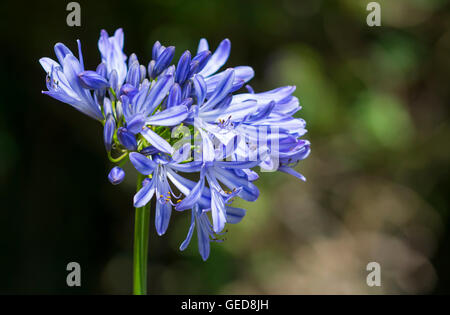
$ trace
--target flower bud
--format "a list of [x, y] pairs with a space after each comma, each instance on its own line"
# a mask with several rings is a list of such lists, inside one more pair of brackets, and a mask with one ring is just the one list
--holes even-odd
[[188, 76], [190, 69], [191, 58], [191, 54], [189, 51], [185, 51], [181, 57], [180, 57], [176, 70], [175, 78], [175, 82], [179, 83], [181, 85], [184, 83]]
[[133, 53], [129, 56], [128, 61], [128, 68], [131, 68], [134, 63], [139, 61], [138, 60], [138, 59], [135, 53]]
[[140, 81], [142, 84], [142, 82], [146, 77], [146, 67], [144, 65], [140, 65], [139, 67], [140, 77]]
[[137, 148], [137, 144], [135, 136], [131, 133], [125, 128], [124, 127], [120, 127], [117, 132], [117, 136], [120, 143], [127, 149], [131, 151], [135, 151]]
[[157, 60], [159, 56], [165, 48], [164, 45], [163, 47], [159, 41], [156, 41], [153, 46], [152, 51], [152, 58], [153, 60]]
[[152, 76], [154, 78], [156, 77], [164, 71], [170, 64], [174, 56], [175, 51], [175, 47], [174, 46], [170, 46], [165, 49], [158, 57], [154, 66]]
[[148, 74], [150, 78], [151, 79], [155, 78], [153, 76], [153, 71], [155, 64], [155, 60], [151, 60], [148, 65], [147, 72], [148, 70]]
[[108, 114], [106, 120], [104, 127], [104, 133], [103, 131], [104, 141], [105, 147], [108, 152], [111, 151], [111, 147], [115, 129], [116, 128], [116, 124], [114, 118], [112, 114]]
[[121, 101], [118, 101], [116, 104], [116, 120], [120, 123], [121, 119], [122, 121], [123, 115], [123, 106]]
[[111, 102], [109, 98], [105, 98], [103, 102], [103, 107], [105, 119], [108, 115], [112, 114], [112, 106]]
[[125, 176], [125, 173], [123, 169], [117, 166], [115, 166], [110, 172], [108, 175], [108, 180], [114, 185], [120, 184], [123, 180]]
[[127, 77], [126, 79], [126, 83], [131, 85], [136, 88], [139, 86], [140, 80], [140, 70], [139, 63], [136, 62], [132, 64], [128, 71]]
[[171, 87], [167, 100], [167, 107], [170, 107], [178, 105], [181, 103], [181, 90], [180, 86], [176, 83]]
[[208, 62], [211, 57], [211, 53], [208, 49], [197, 54], [192, 60], [193, 63], [194, 61], [198, 62], [198, 67], [196, 70], [196, 72], [200, 72], [205, 66]]

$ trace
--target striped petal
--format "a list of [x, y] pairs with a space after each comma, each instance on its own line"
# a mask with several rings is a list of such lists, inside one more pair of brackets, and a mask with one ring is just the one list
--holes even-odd
[[154, 180], [152, 179], [150, 183], [148, 183], [145, 185], [135, 194], [134, 199], [134, 207], [137, 208], [145, 206], [152, 198], [154, 194], [155, 190]]
[[200, 73], [202, 76], [206, 77], [213, 74], [223, 66], [226, 62], [229, 56], [231, 48], [231, 43], [229, 39], [225, 39], [220, 43], [218, 47], [214, 53], [211, 57], [206, 65]]
[[162, 152], [172, 154], [173, 150], [172, 146], [164, 139], [157, 134], [155, 132], [148, 128], [144, 128], [141, 132], [145, 139], [156, 148]]
[[146, 123], [151, 125], [166, 126], [174, 126], [179, 124], [188, 117], [188, 108], [185, 106], [172, 106], [165, 110], [157, 113], [147, 118]]
[[157, 165], [156, 164], [155, 162], [149, 159], [145, 156], [139, 153], [135, 152], [131, 152], [129, 155], [130, 160], [133, 165], [136, 169], [138, 171], [142, 174], [144, 175], [148, 175], [152, 174]]

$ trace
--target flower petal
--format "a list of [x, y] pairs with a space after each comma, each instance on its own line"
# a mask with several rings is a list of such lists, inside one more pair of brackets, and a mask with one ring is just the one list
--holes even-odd
[[210, 252], [210, 241], [207, 223], [208, 225], [206, 214], [203, 213], [197, 216], [197, 229], [198, 245], [198, 249], [200, 253], [203, 260], [205, 261], [208, 259]]
[[195, 217], [194, 210], [192, 210], [191, 213], [191, 223], [185, 240], [181, 244], [179, 249], [182, 251], [183, 251], [186, 249], [190, 242], [192, 238], [193, 233], [195, 226]]
[[172, 75], [164, 75], [158, 78], [158, 80], [154, 86], [152, 86], [145, 100], [144, 110], [144, 114], [147, 116], [152, 113], [155, 109], [162, 101], [166, 96], [172, 86], [174, 82]]
[[155, 191], [154, 182], [152, 178], [151, 182], [143, 186], [135, 195], [133, 200], [134, 202], [134, 206], [135, 208], [139, 208], [145, 206], [152, 198]]
[[178, 105], [181, 103], [181, 89], [179, 85], [180, 84], [175, 83], [170, 90], [167, 100], [167, 107], [170, 107]]
[[240, 222], [245, 215], [246, 214], [246, 210], [244, 209], [227, 206], [226, 209], [226, 210], [227, 223], [235, 224]]
[[212, 198], [211, 203], [211, 210], [213, 222], [213, 228], [214, 232], [218, 233], [222, 231], [224, 229], [226, 221], [225, 210], [225, 204], [223, 199], [220, 193], [215, 189], [211, 189]]
[[175, 82], [179, 83], [181, 85], [185, 82], [188, 76], [190, 69], [191, 58], [191, 54], [189, 51], [185, 51], [181, 57], [180, 57], [176, 70], [175, 78]]
[[41, 65], [47, 74], [51, 73], [53, 68], [62, 67], [58, 63], [50, 58], [46, 57], [42, 57], [44, 58], [39, 59], [39, 61]]
[[225, 71], [224, 72], [219, 83], [218, 83], [214, 92], [207, 102], [202, 106], [203, 110], [211, 109], [218, 103], [227, 96], [227, 95], [231, 90], [233, 86], [234, 76], [234, 71], [231, 67]]
[[140, 132], [145, 124], [145, 117], [141, 114], [135, 114], [127, 123], [127, 127], [128, 131], [132, 133], [132, 134], [136, 134]]
[[57, 43], [56, 45], [55, 43], [54, 50], [60, 64], [63, 64], [63, 62], [66, 56], [69, 55], [74, 55], [68, 47], [61, 43]]
[[221, 42], [216, 50], [206, 65], [200, 73], [202, 75], [205, 77], [215, 73], [218, 70], [225, 64], [229, 56], [231, 48], [231, 42], [228, 40], [230, 39], [226, 39]]
[[207, 91], [207, 87], [205, 82], [202, 76], [200, 75], [195, 75], [192, 80], [194, 85], [195, 93], [195, 94], [197, 98], [197, 105], [201, 106], [203, 103], [205, 99]]
[[78, 74], [83, 71], [83, 70], [78, 60], [73, 55], [69, 54], [64, 58], [63, 64], [64, 74], [70, 86], [77, 95], [82, 99], [84, 104], [83, 108], [83, 112], [99, 120], [103, 118], [100, 108], [94, 101], [89, 91], [84, 89], [81, 84]]
[[111, 150], [111, 146], [114, 133], [115, 132], [116, 124], [112, 114], [108, 114], [106, 120], [104, 128], [104, 134], [103, 132], [105, 148], [108, 152]]
[[135, 135], [130, 132], [125, 128], [123, 127], [119, 127], [117, 133], [117, 137], [119, 141], [127, 150], [134, 151], [137, 149], [137, 143]]
[[107, 80], [102, 76], [97, 73], [98, 72], [87, 70], [89, 71], [84, 71], [79, 73], [78, 76], [79, 77], [84, 88], [91, 89], [104, 89], [110, 86]]
[[139, 153], [135, 152], [131, 152], [129, 155], [130, 160], [133, 165], [136, 169], [138, 171], [142, 174], [144, 175], [148, 175], [152, 174], [157, 165], [156, 164], [155, 162], [149, 159], [145, 156]]
[[197, 51], [197, 53], [199, 53], [205, 50], [208, 50], [209, 48], [209, 46], [207, 40], [205, 38], [201, 38], [203, 39], [200, 39]]
[[257, 187], [246, 179], [238, 176], [231, 170], [226, 169], [218, 167], [214, 167], [214, 172], [217, 178], [224, 184], [231, 189], [235, 189], [242, 188], [238, 195], [243, 199], [247, 201], [256, 201], [259, 196], [259, 191]]
[[156, 148], [162, 152], [171, 154], [173, 153], [173, 149], [171, 145], [164, 139], [157, 134], [155, 132], [148, 128], [144, 128], [141, 132], [141, 133], [146, 140]]
[[156, 60], [155, 66], [154, 66], [152, 74], [151, 73], [152, 78], [155, 78], [165, 70], [170, 64], [174, 56], [175, 51], [175, 47], [173, 46], [169, 46], [160, 54]]
[[281, 166], [277, 169], [280, 171], [294, 176], [305, 182], [306, 182], [306, 178], [301, 174], [298, 172], [294, 170], [290, 167], [286, 166]]
[[129, 69], [127, 75], [126, 80], [125, 82], [137, 88], [139, 87], [140, 79], [140, 74], [141, 76], [140, 70], [140, 66], [138, 62], [134, 62]]
[[201, 196], [204, 188], [205, 186], [205, 178], [202, 170], [202, 174], [200, 175], [200, 179], [190, 192], [181, 202], [176, 205], [176, 210], [181, 211], [191, 208], [192, 208], [197, 201]]
[[166, 126], [173, 126], [177, 125], [187, 118], [188, 114], [188, 110], [186, 106], [172, 106], [165, 110], [157, 113], [147, 118], [146, 123], [151, 125]]
[[156, 202], [155, 217], [155, 227], [157, 232], [159, 236], [164, 235], [168, 227], [171, 215], [172, 209], [170, 202], [162, 203], [158, 201]]

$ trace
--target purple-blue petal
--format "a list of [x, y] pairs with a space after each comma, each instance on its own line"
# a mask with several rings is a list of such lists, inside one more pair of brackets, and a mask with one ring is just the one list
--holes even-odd
[[144, 175], [148, 175], [152, 174], [156, 166], [157, 166], [156, 163], [149, 159], [144, 155], [136, 152], [131, 152], [129, 155], [130, 160], [133, 165], [136, 169], [137, 171]]
[[227, 206], [226, 209], [226, 213], [227, 223], [235, 224], [240, 222], [245, 215], [246, 214], [246, 210], [244, 209], [233, 207]]
[[174, 56], [175, 51], [175, 47], [173, 46], [169, 46], [157, 57], [155, 65], [153, 69], [152, 76], [154, 78], [156, 77], [164, 71], [170, 64]]
[[104, 89], [110, 86], [107, 80], [102, 76], [97, 73], [98, 72], [87, 70], [89, 71], [84, 71], [79, 73], [78, 76], [80, 79], [83, 87], [89, 89]]
[[225, 71], [224, 72], [219, 83], [217, 85], [215, 90], [212, 95], [204, 105], [205, 110], [206, 109], [210, 109], [212, 108], [230, 93], [233, 87], [234, 75], [234, 71], [231, 67]]
[[166, 126], [173, 126], [177, 125], [187, 118], [188, 114], [188, 108], [185, 106], [179, 105], [181, 106], [176, 106], [170, 107], [147, 118], [146, 123], [151, 125]]
[[171, 215], [172, 209], [170, 202], [162, 203], [158, 200], [156, 204], [155, 215], [155, 227], [157, 232], [159, 236], [164, 235], [168, 227]]
[[142, 129], [145, 124], [145, 117], [141, 114], [135, 114], [127, 123], [127, 129], [130, 133], [135, 134], [139, 133]]
[[180, 84], [175, 83], [171, 88], [167, 99], [167, 107], [170, 107], [178, 105], [181, 103], [181, 89], [179, 85]]
[[216, 50], [212, 56], [209, 60], [207, 64], [200, 73], [201, 74], [206, 77], [213, 74], [223, 66], [226, 62], [229, 56], [231, 48], [231, 42], [227, 39], [226, 39], [221, 42]]
[[197, 103], [198, 105], [202, 105], [205, 99], [207, 91], [207, 86], [202, 76], [200, 75], [195, 75], [193, 78], [193, 82], [196, 98], [197, 96]]
[[141, 132], [142, 136], [151, 144], [156, 148], [162, 152], [172, 154], [173, 150], [172, 146], [164, 139], [157, 134], [155, 132], [148, 128], [144, 128]]
[[193, 232], [195, 228], [195, 217], [194, 210], [192, 210], [191, 213], [191, 221], [189, 229], [185, 240], [181, 244], [179, 249], [182, 251], [183, 251], [186, 249], [190, 242], [192, 238]]
[[155, 190], [154, 184], [154, 180], [150, 180], [152, 181], [148, 183], [141, 188], [135, 195], [133, 199], [134, 203], [134, 207], [137, 208], [145, 206], [151, 199], [153, 197]]
[[123, 127], [119, 127], [117, 132], [117, 136], [120, 143], [127, 149], [131, 151], [135, 151], [137, 148], [137, 142], [134, 134], [130, 133], [127, 129]]
[[200, 179], [197, 184], [193, 187], [189, 194], [179, 203], [176, 206], [176, 210], [180, 211], [192, 208], [201, 196], [204, 188], [205, 186], [205, 179], [203, 175], [200, 175]]

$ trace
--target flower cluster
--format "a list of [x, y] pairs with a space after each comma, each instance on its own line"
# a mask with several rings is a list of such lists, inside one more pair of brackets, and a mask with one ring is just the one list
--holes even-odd
[[[46, 82], [48, 90], [42, 92], [69, 105], [102, 123], [105, 148], [111, 161], [118, 164], [109, 172], [108, 179], [113, 184], [119, 184], [126, 174], [121, 166], [129, 160], [142, 177], [141, 189], [134, 196], [134, 207], [145, 207], [153, 199], [155, 203], [155, 225], [157, 233], [162, 236], [167, 230], [172, 211], [191, 211], [191, 222], [186, 238], [179, 248], [183, 251], [188, 245], [196, 227], [199, 251], [204, 261], [209, 257], [211, 241], [220, 241], [227, 223], [239, 223], [246, 213], [244, 209], [233, 207], [229, 204], [236, 197], [255, 202], [260, 192], [253, 183], [259, 176], [253, 169], [259, 166], [262, 171], [280, 171], [291, 174], [303, 180], [303, 176], [292, 169], [296, 164], [307, 157], [310, 151], [309, 141], [300, 138], [306, 133], [304, 120], [292, 117], [300, 108], [298, 99], [292, 95], [296, 87], [288, 86], [257, 94], [247, 83], [254, 75], [253, 69], [245, 65], [221, 70], [229, 57], [231, 44], [228, 39], [223, 40], [212, 54], [206, 40], [201, 38], [196, 55], [186, 50], [174, 64], [175, 46], [166, 47], [157, 42], [153, 46], [151, 60], [147, 66], [141, 64], [134, 53], [128, 57], [123, 53], [124, 37], [122, 29], [118, 29], [111, 37], [102, 29], [98, 45], [102, 60], [95, 71], [85, 69], [80, 44], [78, 40], [78, 58], [63, 44], [57, 43], [54, 48], [57, 59], [41, 58], [40, 62], [47, 74]], [[243, 93], [237, 92], [246, 85]]]

